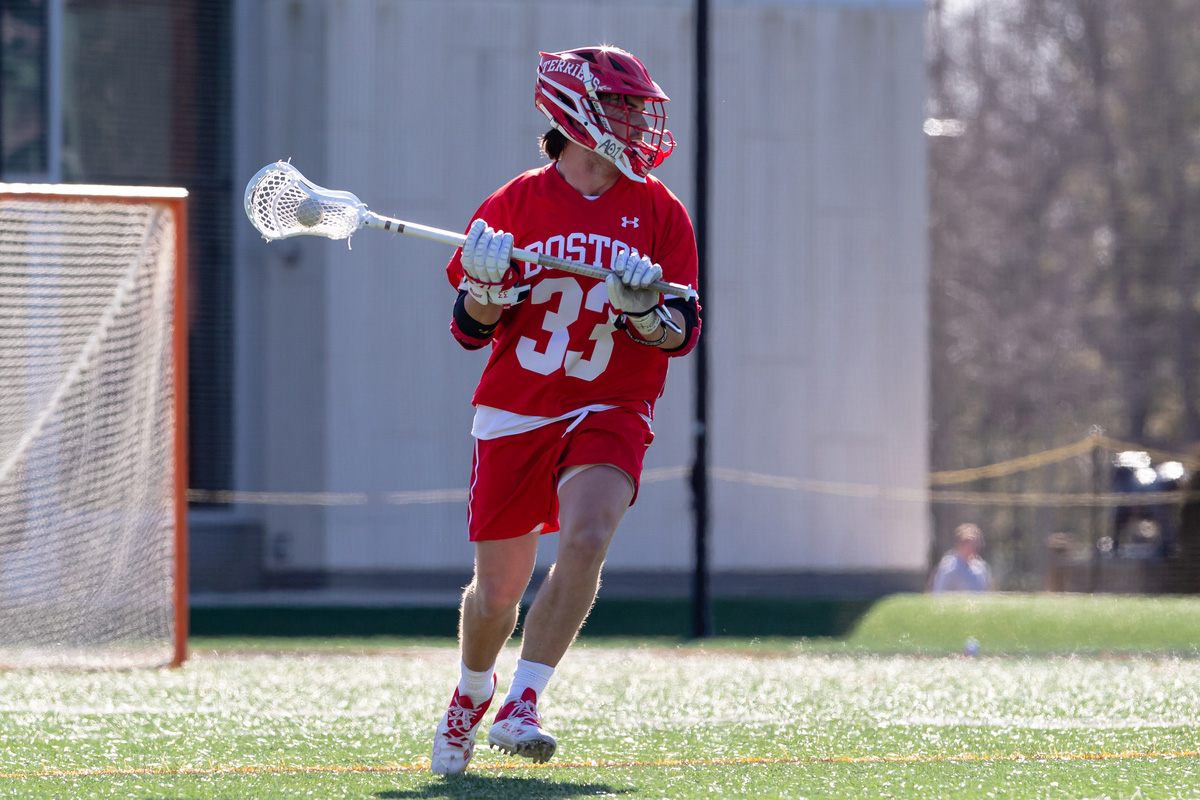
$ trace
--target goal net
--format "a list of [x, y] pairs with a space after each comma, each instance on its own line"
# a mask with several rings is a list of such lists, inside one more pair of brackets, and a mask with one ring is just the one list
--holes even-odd
[[121, 667], [180, 664], [186, 655], [186, 474], [184, 457], [186, 337], [183, 297], [186, 235], [185, 191], [177, 189], [0, 184], [0, 666]]

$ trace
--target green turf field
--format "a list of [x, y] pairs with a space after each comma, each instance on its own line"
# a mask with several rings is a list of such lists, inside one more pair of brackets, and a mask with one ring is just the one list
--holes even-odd
[[[195, 640], [193, 658], [180, 670], [105, 672], [10, 671], [0, 673], [0, 797], [184, 800], [190, 798], [721, 798], [1200, 798], [1200, 658], [1174, 638], [1153, 646], [1101, 639], [1122, 634], [1116, 619], [1103, 620], [1087, 599], [990, 597], [983, 605], [915, 597], [889, 600], [867, 615], [848, 641], [719, 639], [697, 644], [660, 640], [580, 639], [544, 698], [546, 724], [560, 739], [559, 755], [546, 767], [531, 768], [482, 748], [468, 775], [444, 780], [427, 772], [431, 733], [457, 675], [454, 643], [434, 640]], [[1031, 631], [1028, 601], [1041, 610], [1043, 627], [1064, 616], [1086, 626], [1087, 648], [1021, 644]], [[924, 642], [923, 626], [940, 614], [959, 620], [982, 645], [979, 658], [957, 654], [957, 628], [944, 639], [945, 655]], [[1168, 607], [1147, 605], [1169, 629], [1186, 630], [1200, 612], [1200, 602], [1182, 600]], [[505, 681], [517, 653], [507, 650], [500, 665]]]

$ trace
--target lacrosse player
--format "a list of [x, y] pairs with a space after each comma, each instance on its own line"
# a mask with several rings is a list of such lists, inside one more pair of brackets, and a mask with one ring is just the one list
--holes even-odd
[[[467, 230], [467, 240], [446, 268], [457, 295], [450, 328], [464, 349], [493, 348], [473, 397], [475, 442], [468, 513], [469, 536], [475, 545], [474, 578], [464, 591], [460, 614], [461, 676], [448, 709], [436, 728], [431, 769], [447, 775], [464, 771], [473, 753], [476, 733], [493, 701], [496, 658], [514, 631], [520, 602], [532, 577], [540, 535], [558, 531], [556, 560], [525, 616], [517, 671], [489, 729], [489, 745], [541, 763], [554, 754], [557, 740], [542, 727], [538, 706], [545, 688], [592, 608], [608, 546], [626, 510], [636, 500], [644, 454], [652, 440], [653, 406], [663, 389], [670, 359], [687, 354], [696, 345], [701, 325], [697, 300], [663, 296], [649, 286], [660, 278], [696, 288], [697, 256], [693, 227], [683, 204], [650, 172], [668, 156], [675, 143], [664, 125], [666, 96], [637, 57], [608, 45], [540, 55], [534, 102], [553, 126], [541, 139], [549, 164], [517, 176], [484, 200]], [[509, 260], [515, 241], [517, 247], [612, 269], [604, 281]]]

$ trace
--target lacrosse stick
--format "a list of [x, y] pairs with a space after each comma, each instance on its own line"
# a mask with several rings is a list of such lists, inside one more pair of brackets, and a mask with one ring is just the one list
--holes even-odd
[[[462, 234], [383, 216], [370, 211], [356, 196], [348, 192], [329, 190], [314, 184], [287, 162], [279, 161], [263, 168], [250, 180], [245, 193], [245, 212], [254, 226], [268, 242], [300, 235], [315, 235], [337, 240], [346, 239], [363, 227], [374, 228], [406, 234], [461, 248], [466, 237]], [[612, 271], [605, 268], [515, 248], [511, 252], [512, 259], [602, 280]], [[648, 287], [663, 293], [687, 299], [697, 296], [691, 287], [659, 280]]]

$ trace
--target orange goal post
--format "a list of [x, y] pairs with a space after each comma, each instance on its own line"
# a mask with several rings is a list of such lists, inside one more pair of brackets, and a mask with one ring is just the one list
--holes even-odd
[[186, 189], [168, 188], [0, 183], [0, 666], [134, 667], [182, 664], [187, 655], [187, 244]]

